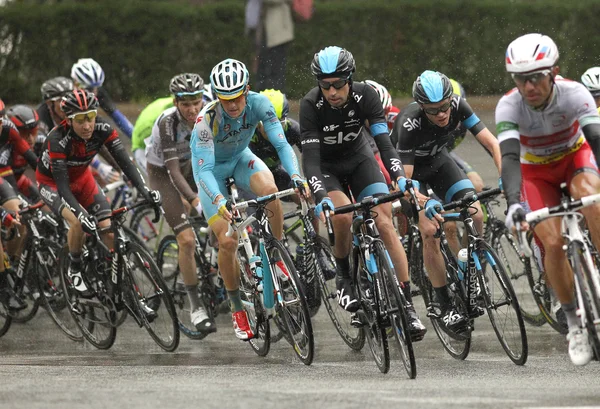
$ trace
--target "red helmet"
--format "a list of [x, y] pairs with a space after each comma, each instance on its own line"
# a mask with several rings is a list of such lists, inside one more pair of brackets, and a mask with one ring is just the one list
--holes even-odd
[[92, 92], [82, 89], [77, 89], [68, 93], [62, 97], [60, 106], [62, 111], [66, 114], [67, 117], [74, 114], [96, 110], [99, 105], [97, 98]]
[[1, 98], [0, 101], [0, 117], [4, 116], [5, 114], [5, 108], [6, 108], [4, 103]]
[[36, 110], [29, 107], [25, 105], [15, 105], [7, 110], [7, 115], [9, 118], [19, 130], [29, 130], [33, 129], [38, 126], [39, 120], [39, 116]]

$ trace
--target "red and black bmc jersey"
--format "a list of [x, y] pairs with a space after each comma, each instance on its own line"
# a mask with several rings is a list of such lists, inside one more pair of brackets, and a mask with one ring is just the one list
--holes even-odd
[[11, 163], [11, 158], [14, 152], [20, 155], [24, 155], [30, 148], [27, 142], [23, 139], [21, 137], [17, 128], [10, 120], [5, 119], [1, 121], [0, 136], [0, 168], [10, 167]]
[[42, 175], [42, 179], [54, 179], [52, 171], [54, 167], [66, 167], [70, 181], [74, 182], [78, 177], [84, 173], [96, 154], [98, 154], [102, 145], [107, 145], [108, 150], [112, 153], [116, 149], [124, 149], [117, 133], [110, 125], [100, 118], [97, 118], [94, 130], [90, 139], [85, 140], [76, 135], [70, 126], [64, 121], [50, 132], [47, 137], [41, 155], [38, 165], [38, 175]]

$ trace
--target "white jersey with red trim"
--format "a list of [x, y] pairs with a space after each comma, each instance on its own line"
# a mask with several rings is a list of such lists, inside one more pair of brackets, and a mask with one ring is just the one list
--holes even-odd
[[568, 80], [557, 79], [555, 84], [553, 94], [549, 103], [543, 110], [535, 110], [528, 105], [516, 88], [512, 90], [501, 98], [495, 110], [497, 130], [497, 136], [500, 143], [509, 139], [519, 139], [521, 144], [520, 157], [520, 162], [524, 164], [545, 164], [561, 160], [565, 156], [579, 149], [585, 141], [582, 129], [585, 125], [593, 123], [600, 123], [600, 118], [593, 98], [587, 89], [580, 83]]

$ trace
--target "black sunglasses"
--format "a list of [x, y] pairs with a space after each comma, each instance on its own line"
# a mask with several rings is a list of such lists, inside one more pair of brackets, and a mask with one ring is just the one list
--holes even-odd
[[535, 85], [541, 81], [545, 78], [550, 74], [550, 70], [545, 70], [540, 72], [529, 74], [513, 74], [511, 75], [514, 81], [522, 85], [529, 81], [530, 82]]
[[422, 106], [421, 105], [422, 108], [426, 113], [434, 116], [441, 112], [445, 112], [449, 109], [451, 105], [451, 101], [447, 101], [447, 102], [437, 108], [426, 108]]
[[322, 80], [318, 80], [318, 85], [322, 88], [326, 90], [329, 90], [332, 86], [337, 90], [338, 90], [344, 87], [349, 81], [349, 79], [340, 79], [333, 82], [330, 82]]

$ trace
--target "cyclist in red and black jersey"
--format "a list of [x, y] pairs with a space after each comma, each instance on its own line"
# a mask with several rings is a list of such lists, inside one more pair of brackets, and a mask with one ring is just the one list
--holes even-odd
[[[89, 165], [102, 146], [106, 145], [110, 153], [124, 173], [138, 190], [145, 200], [160, 207], [160, 193], [147, 189], [141, 175], [130, 159], [115, 130], [107, 123], [97, 118], [98, 101], [93, 93], [83, 90], [74, 90], [63, 97], [60, 106], [66, 117], [65, 121], [51, 131], [47, 138], [38, 166], [36, 176], [40, 193], [44, 200], [55, 213], [62, 216], [69, 223], [68, 242], [71, 262], [68, 273], [75, 288], [84, 295], [90, 294], [82, 276], [81, 253], [84, 241], [84, 233], [95, 234], [97, 226], [102, 228], [110, 226], [110, 205], [92, 175]], [[112, 246], [112, 239], [109, 233], [102, 238], [108, 246]]]

